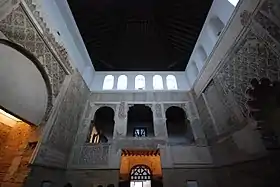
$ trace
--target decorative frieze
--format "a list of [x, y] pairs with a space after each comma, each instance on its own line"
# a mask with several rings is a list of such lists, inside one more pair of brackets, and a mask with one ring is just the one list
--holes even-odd
[[76, 154], [74, 157], [72, 164], [74, 165], [78, 165], [82, 166], [84, 165], [89, 166], [93, 166], [108, 165], [108, 160], [110, 145], [108, 144], [100, 144], [96, 145], [87, 145], [80, 147], [79, 151], [74, 154]]
[[54, 36], [51, 32], [50, 28], [47, 27], [47, 23], [44, 21], [43, 17], [40, 16], [40, 12], [37, 10], [36, 5], [32, 0], [24, 0], [28, 6], [33, 15], [43, 31], [43, 33], [47, 38], [50, 43], [51, 43], [59, 58], [67, 69], [69, 71], [72, 73], [73, 73], [73, 69], [71, 65], [70, 60], [68, 56], [68, 53], [65, 47], [61, 44], [57, 42]]

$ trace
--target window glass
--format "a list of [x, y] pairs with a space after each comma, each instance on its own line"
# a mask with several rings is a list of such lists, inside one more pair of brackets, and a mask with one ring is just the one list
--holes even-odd
[[135, 78], [135, 89], [140, 90], [144, 90], [145, 88], [145, 77], [142, 75], [137, 75]]
[[153, 78], [153, 88], [156, 90], [162, 90], [163, 88], [163, 81], [161, 76], [159, 75], [155, 75]]
[[166, 78], [166, 82], [168, 90], [174, 90], [178, 89], [177, 84], [176, 77], [173, 75], [168, 75]]
[[127, 76], [125, 75], [120, 75], [118, 79], [117, 85], [117, 89], [120, 90], [126, 90], [127, 88]]
[[147, 137], [147, 129], [145, 128], [135, 128], [134, 131], [133, 136], [136, 137]]
[[107, 75], [104, 79], [103, 86], [103, 90], [108, 90], [113, 89], [114, 83], [114, 76], [112, 75]]

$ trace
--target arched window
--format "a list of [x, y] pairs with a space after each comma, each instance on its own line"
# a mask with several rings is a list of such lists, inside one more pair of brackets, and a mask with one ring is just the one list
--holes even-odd
[[234, 6], [236, 6], [238, 4], [239, 0], [227, 0]]
[[121, 75], [118, 77], [117, 88], [119, 90], [126, 90], [127, 88], [127, 76], [125, 75]]
[[145, 88], [145, 77], [142, 75], [137, 75], [135, 78], [135, 89], [138, 90], [144, 90]]
[[163, 88], [163, 81], [161, 76], [160, 75], [156, 75], [154, 76], [153, 77], [153, 88], [156, 90], [162, 90]]
[[178, 89], [177, 84], [176, 77], [173, 75], [168, 75], [166, 78], [166, 82], [168, 90], [174, 90]]
[[114, 76], [112, 75], [108, 75], [106, 76], [105, 76], [103, 84], [103, 90], [108, 90], [113, 89], [114, 83]]

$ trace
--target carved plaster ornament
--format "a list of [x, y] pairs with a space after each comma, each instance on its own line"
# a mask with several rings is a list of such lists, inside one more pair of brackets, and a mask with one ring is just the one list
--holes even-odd
[[4, 18], [13, 11], [13, 9], [17, 7], [19, 2], [18, 0], [0, 0], [0, 20], [2, 20]]

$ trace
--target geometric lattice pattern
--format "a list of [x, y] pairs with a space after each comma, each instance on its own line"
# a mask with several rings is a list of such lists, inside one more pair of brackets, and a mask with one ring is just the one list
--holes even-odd
[[0, 22], [0, 31], [11, 41], [20, 45], [30, 52], [39, 60], [41, 64], [44, 68], [49, 78], [52, 88], [52, 94], [54, 98], [58, 95], [61, 86], [64, 80], [67, 73], [65, 69], [62, 67], [58, 61], [58, 57], [53, 53], [53, 49], [51, 49], [49, 45], [43, 40], [43, 36], [40, 35], [31, 21], [23, 9], [21, 4], [7, 16], [2, 20]]
[[279, 80], [279, 74], [280, 62], [277, 57], [267, 46], [263, 41], [251, 32], [247, 32], [246, 39], [240, 46], [234, 57], [229, 60], [228, 61], [217, 75], [217, 79], [223, 87], [226, 95], [230, 91], [233, 95], [236, 101], [241, 108], [244, 115], [247, 116], [247, 104], [246, 106], [247, 97], [245, 92], [247, 90], [251, 80], [254, 78], [268, 77], [272, 80]]
[[151, 180], [151, 174], [150, 170], [147, 166], [143, 165], [139, 165], [135, 166], [131, 169], [130, 178], [132, 180]]
[[243, 25], [248, 27], [247, 32], [236, 48], [225, 61], [223, 67], [220, 69], [215, 78], [222, 86], [226, 94], [231, 93], [240, 107], [245, 117], [248, 116], [248, 111], [246, 103], [247, 100], [246, 91], [250, 85], [250, 81], [254, 78], [260, 79], [264, 77], [268, 78], [273, 81], [280, 80], [280, 76], [279, 72], [280, 66], [279, 56], [280, 52], [280, 27], [279, 23], [275, 22], [276, 18], [280, 19], [279, 12], [274, 7], [280, 7], [280, 2], [276, 0], [268, 0], [263, 3], [258, 12], [257, 12], [249, 25]]

